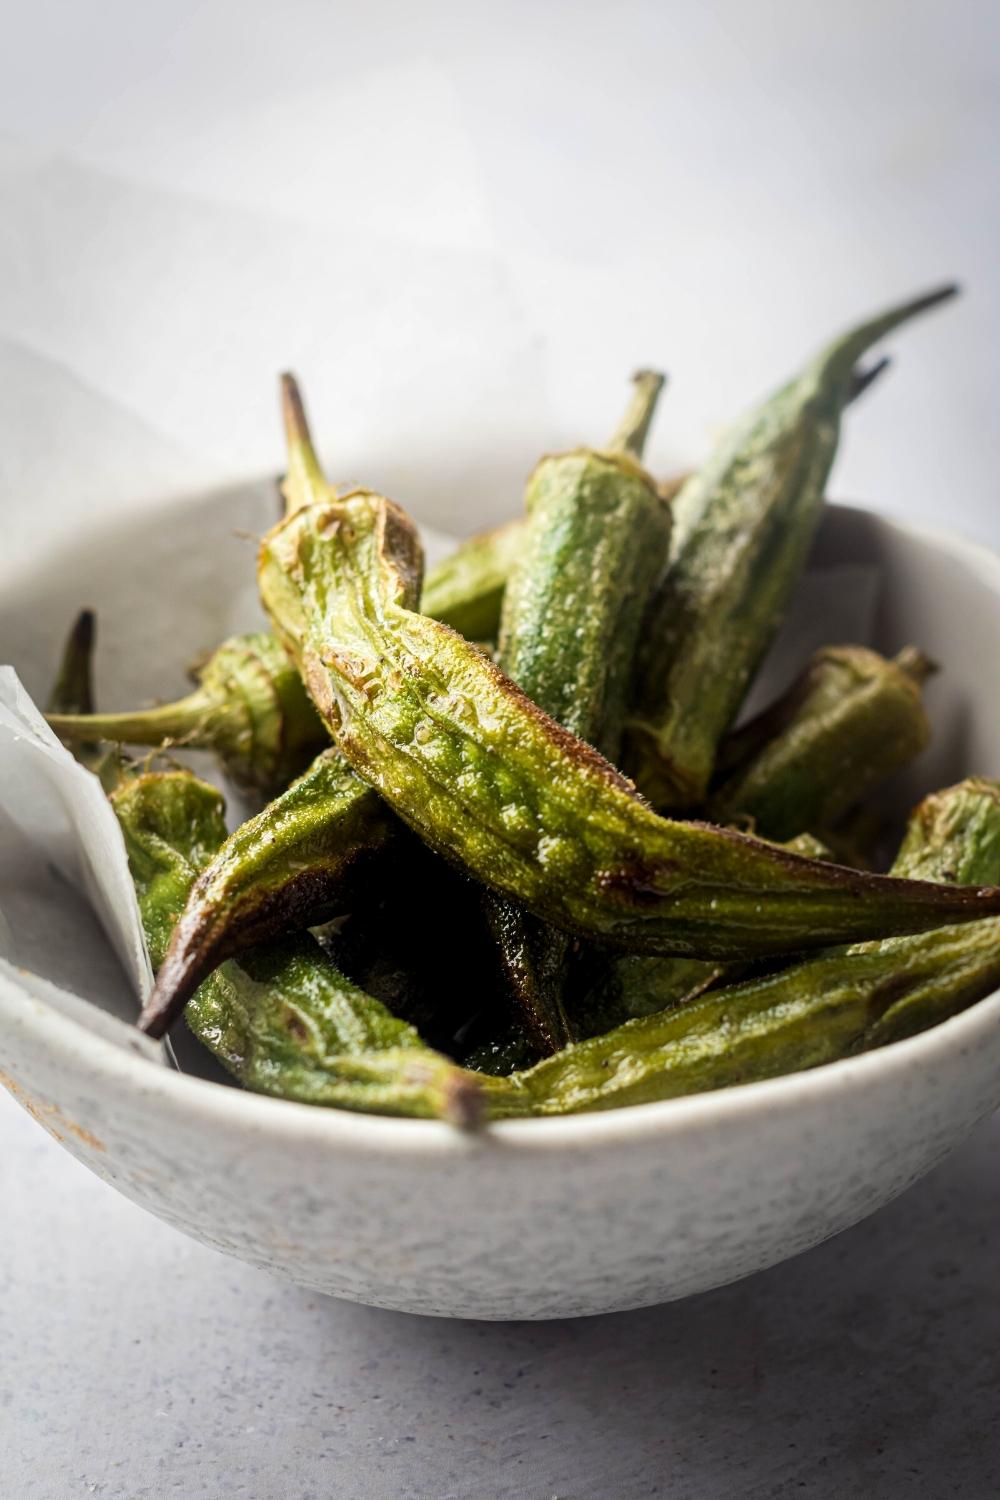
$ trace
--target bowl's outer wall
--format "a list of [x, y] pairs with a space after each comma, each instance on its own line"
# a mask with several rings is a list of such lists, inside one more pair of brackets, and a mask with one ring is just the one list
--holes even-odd
[[[323, 1292], [415, 1312], [484, 1318], [542, 1318], [603, 1312], [676, 1298], [730, 1281], [800, 1251], [856, 1221], [916, 1180], [1000, 1101], [1000, 996], [914, 1041], [809, 1074], [696, 1099], [571, 1120], [522, 1122], [470, 1137], [426, 1122], [378, 1121], [258, 1099], [160, 1070], [116, 1049], [15, 990], [0, 990], [0, 1066], [12, 1091], [77, 1157], [137, 1203], [212, 1246]], [[933, 714], [946, 730], [918, 772], [920, 787], [942, 783], [970, 768], [994, 773], [1000, 765], [1000, 706], [983, 688], [982, 671], [1000, 653], [1000, 566], [984, 554], [910, 533], [862, 513], [834, 510], [824, 529], [818, 560], [879, 560], [887, 580], [877, 643], [888, 650], [914, 639], [944, 663]]]
[[559, 1318], [645, 1305], [702, 1291], [772, 1264], [855, 1222], [906, 1187], [943, 1156], [997, 1101], [1000, 1072], [1000, 1000], [983, 1006], [974, 1026], [946, 1023], [942, 1048], [916, 1038], [905, 1066], [873, 1054], [828, 1075], [821, 1088], [802, 1078], [705, 1097], [574, 1122], [530, 1122], [458, 1139], [447, 1127], [420, 1122], [371, 1122], [361, 1118], [309, 1119], [320, 1112], [232, 1094], [199, 1080], [184, 1080], [86, 1038], [88, 1050], [105, 1051], [106, 1069], [84, 1066], [66, 1037], [73, 1024], [40, 1014], [4, 1017], [4, 1069], [19, 1098], [77, 1157], [136, 1202], [210, 1245], [322, 1292], [415, 1312], [479, 1318]]

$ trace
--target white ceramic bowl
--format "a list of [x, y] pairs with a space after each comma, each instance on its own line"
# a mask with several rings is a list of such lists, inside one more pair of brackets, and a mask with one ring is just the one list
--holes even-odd
[[[87, 1166], [155, 1214], [210, 1245], [324, 1293], [416, 1312], [479, 1318], [547, 1318], [624, 1309], [676, 1298], [731, 1281], [808, 1248], [881, 1206], [931, 1167], [1000, 1101], [1000, 994], [918, 1038], [803, 1074], [688, 1099], [564, 1119], [505, 1123], [472, 1137], [437, 1123], [370, 1118], [275, 1101], [160, 1069], [10, 987], [0, 990], [0, 1065], [17, 1097]], [[834, 507], [823, 526], [814, 564], [877, 563], [883, 581], [873, 641], [887, 651], [913, 639], [944, 665], [930, 692], [936, 744], [898, 789], [902, 802], [969, 771], [1000, 771], [1000, 698], [995, 690], [995, 664], [1000, 656], [1000, 561], [977, 547], [888, 522], [863, 511]]]

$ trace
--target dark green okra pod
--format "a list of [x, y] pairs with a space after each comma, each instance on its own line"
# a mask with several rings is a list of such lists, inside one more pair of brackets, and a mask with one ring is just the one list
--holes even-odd
[[637, 662], [635, 700], [629, 723], [626, 765], [654, 806], [686, 809], [704, 802], [718, 746], [733, 722], [749, 684], [783, 616], [820, 518], [826, 481], [837, 445], [842, 410], [869, 379], [856, 366], [869, 348], [903, 322], [954, 294], [949, 286], [884, 313], [836, 340], [797, 377], [750, 415], [725, 440], [676, 497], [670, 567], [649, 613]]
[[213, 750], [232, 779], [247, 790], [267, 794], [282, 790], [330, 740], [294, 668], [275, 636], [261, 632], [231, 638], [218, 648], [199, 671], [199, 687], [180, 701], [130, 713], [67, 715], [49, 715], [50, 726], [64, 740], [89, 741], [99, 739], [142, 745], [172, 745]]
[[153, 992], [140, 1018], [140, 1026], [152, 1036], [162, 1036], [200, 983], [224, 959], [285, 930], [297, 930], [347, 907], [351, 896], [370, 874], [375, 860], [393, 836], [394, 820], [376, 792], [357, 778], [332, 747], [316, 758], [311, 767], [278, 798], [226, 839], [192, 885], [178, 919]]
[[834, 827], [859, 800], [887, 776], [917, 756], [929, 741], [930, 731], [920, 689], [933, 668], [926, 658], [909, 646], [891, 661], [861, 646], [841, 646], [818, 651], [803, 674], [776, 703], [731, 736], [719, 754], [723, 777], [708, 806], [711, 817], [720, 823], [748, 817], [757, 833], [778, 840], [790, 838], [805, 829]]
[[[606, 450], [581, 449], [543, 458], [529, 479], [526, 496], [527, 522], [504, 595], [497, 663], [537, 706], [569, 730], [613, 758], [618, 750], [632, 659], [645, 606], [666, 562], [669, 533], [666, 507], [640, 461], [664, 376], [645, 370], [635, 376], [635, 392], [623, 422]], [[502, 898], [489, 895], [487, 903], [502, 960], [532, 1038], [544, 1053], [556, 1051], [572, 1038], [561, 997], [569, 939]]]
[[[627, 1022], [612, 1032], [586, 1040], [520, 1074], [489, 1085], [492, 1114], [557, 1114], [655, 1101], [761, 1080], [820, 1065], [926, 1028], [985, 997], [1000, 984], [1000, 919], [991, 918], [972, 924], [830, 950], [776, 974], [715, 989], [681, 1007]], [[931, 879], [1000, 880], [1000, 784], [973, 780], [928, 799], [913, 816], [893, 870], [900, 874], [918, 869]]]
[[[312, 938], [304, 935], [250, 950], [220, 967], [196, 990], [184, 1013], [191, 1030], [247, 1088], [287, 1099], [371, 1112], [448, 1118], [469, 1125], [478, 1117], [478, 1097], [471, 1079], [446, 1058], [426, 1047], [414, 1028], [393, 1016], [380, 1002], [351, 983], [325, 958]], [[110, 798], [124, 835], [153, 968], [162, 964], [176, 918], [197, 875], [226, 838], [221, 794], [185, 770], [129, 775]]]
[[266, 607], [345, 758], [433, 848], [551, 924], [637, 951], [715, 958], [763, 956], [982, 917], [1000, 911], [1000, 890], [953, 889], [874, 876], [806, 859], [734, 831], [658, 817], [607, 761], [540, 711], [484, 656], [456, 633], [412, 609], [420, 567], [419, 543], [408, 517], [389, 501], [361, 489], [331, 503], [324, 495], [274, 528], [261, 543], [260, 585]]

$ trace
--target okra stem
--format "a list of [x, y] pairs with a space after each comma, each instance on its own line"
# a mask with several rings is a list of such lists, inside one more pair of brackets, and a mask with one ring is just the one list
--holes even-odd
[[658, 371], [645, 369], [639, 371], [633, 376], [634, 390], [628, 407], [608, 446], [608, 451], [627, 454], [641, 462], [643, 455], [647, 436], [666, 377]]
[[179, 743], [192, 738], [199, 738], [211, 716], [218, 706], [207, 693], [199, 689], [181, 699], [174, 702], [136, 711], [115, 713], [51, 714], [47, 718], [51, 728], [61, 739], [79, 742], [101, 739], [140, 745], [161, 745], [168, 741]]
[[336, 492], [323, 475], [313, 448], [294, 439], [309, 428], [299, 386], [291, 375], [286, 373], [280, 377], [281, 405], [288, 450], [288, 468], [281, 487], [285, 502], [285, 515], [290, 515], [309, 502], [317, 487], [325, 487], [333, 498]]

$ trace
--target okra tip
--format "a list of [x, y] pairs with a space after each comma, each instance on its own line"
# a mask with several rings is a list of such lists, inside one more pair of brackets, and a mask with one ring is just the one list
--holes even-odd
[[866, 369], [856, 368], [852, 373], [847, 398], [847, 404], [851, 403], [870, 387], [874, 382], [891, 364], [890, 356], [884, 356]]
[[218, 943], [212, 943], [206, 935], [201, 913], [184, 912], [178, 921], [149, 997], [144, 1004], [137, 1022], [138, 1029], [154, 1039], [162, 1038], [178, 1018], [199, 984], [218, 965]]
[[85, 608], [78, 613], [66, 639], [55, 683], [49, 698], [49, 713], [89, 713], [93, 706], [93, 694], [91, 672], [96, 625], [96, 619], [93, 609]]
[[911, 319], [956, 296], [961, 289], [957, 282], [945, 284], [891, 307], [844, 332], [825, 348], [809, 368], [809, 378], [822, 386], [831, 384], [839, 389], [840, 405], [855, 399], [886, 366], [880, 362], [865, 372], [856, 370], [857, 363], [871, 347]]
[[96, 630], [96, 614], [92, 608], [87, 607], [80, 610], [75, 620], [68, 637], [67, 648], [77, 653], [89, 653], [93, 646]]
[[280, 373], [279, 382], [282, 414], [287, 434], [290, 442], [293, 435], [304, 434], [308, 439], [308, 424], [303, 401], [297, 379], [291, 371]]

